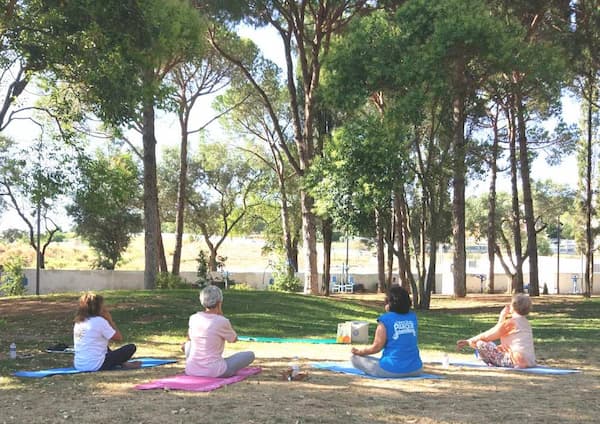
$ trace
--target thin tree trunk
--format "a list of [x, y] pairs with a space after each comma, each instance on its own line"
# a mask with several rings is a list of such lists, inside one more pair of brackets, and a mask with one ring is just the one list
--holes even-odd
[[430, 244], [431, 244], [429, 260], [429, 263], [427, 267], [427, 271], [425, 285], [423, 292], [421, 296], [420, 303], [421, 308], [426, 310], [430, 308], [431, 294], [435, 285], [435, 276], [436, 270], [437, 252], [438, 244], [437, 240], [432, 240]]
[[387, 249], [387, 263], [386, 286], [386, 291], [390, 289], [393, 279], [394, 254], [395, 226], [395, 221], [394, 214], [392, 213], [389, 221], [388, 228], [386, 231], [386, 240], [385, 238]]
[[159, 272], [164, 273], [168, 273], [168, 268], [162, 235], [160, 219], [159, 220], [157, 232], [158, 237], [158, 256]]
[[587, 82], [589, 87], [588, 100], [587, 104], [588, 108], [587, 113], [587, 132], [586, 155], [586, 172], [585, 189], [586, 193], [585, 202], [585, 218], [586, 222], [585, 233], [585, 247], [584, 251], [585, 255], [584, 294], [585, 297], [591, 297], [593, 286], [593, 274], [594, 238], [592, 226], [593, 204], [592, 177], [592, 161], [593, 133], [592, 128], [594, 123], [593, 118], [594, 85], [595, 79], [593, 75], [590, 75]]
[[292, 276], [298, 271], [297, 254], [294, 249], [291, 230], [288, 201], [284, 177], [278, 171], [279, 185], [281, 197], [280, 212], [283, 234], [283, 240], [287, 264], [287, 271], [289, 276]]
[[322, 222], [323, 244], [323, 268], [322, 272], [323, 276], [322, 285], [322, 292], [328, 297], [330, 293], [329, 287], [329, 283], [331, 279], [330, 271], [331, 263], [331, 252], [333, 233], [332, 222], [330, 218], [325, 218]]
[[380, 212], [376, 209], [375, 214], [376, 238], [377, 264], [378, 278], [378, 287], [385, 288], [386, 286], [385, 261], [385, 241], [384, 243], [385, 236], [384, 231], [385, 231]]
[[179, 275], [180, 269], [184, 223], [187, 187], [188, 153], [188, 144], [187, 119], [180, 118], [181, 123], [180, 127], [181, 133], [180, 158], [180, 164], [177, 194], [175, 228], [175, 245], [173, 254], [172, 271], [172, 275]]
[[497, 190], [496, 192], [497, 179], [499, 147], [498, 120], [498, 114], [492, 118], [494, 135], [492, 149], [492, 156], [490, 166], [491, 174], [489, 190], [489, 206], [487, 226], [488, 241], [487, 242], [487, 251], [489, 267], [488, 270], [488, 287], [489, 293], [493, 293], [495, 284], [495, 262], [496, 230], [496, 218]]

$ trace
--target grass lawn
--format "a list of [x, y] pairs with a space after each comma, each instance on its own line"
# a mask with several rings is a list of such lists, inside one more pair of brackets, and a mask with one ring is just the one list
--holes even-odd
[[[114, 319], [128, 342], [138, 344], [138, 356], [169, 357], [179, 359], [177, 364], [140, 370], [50, 377], [38, 380], [17, 379], [10, 374], [16, 370], [71, 366], [72, 355], [44, 353], [45, 347], [58, 342], [72, 344], [72, 322], [78, 295], [72, 294], [0, 299], [0, 423], [102, 422], [169, 423], [201, 421], [263, 423], [381, 422], [468, 423], [518, 421], [547, 423], [596, 422], [600, 411], [599, 385], [600, 377], [600, 298], [588, 300], [573, 296], [545, 296], [534, 299], [534, 310], [530, 317], [534, 332], [538, 360], [543, 365], [583, 369], [582, 373], [565, 376], [535, 375], [453, 367], [446, 369], [434, 364], [426, 365], [426, 371], [444, 376], [441, 380], [392, 381], [363, 379], [309, 368], [309, 362], [348, 359], [349, 345], [323, 345], [244, 342], [228, 345], [226, 354], [236, 350], [254, 350], [263, 372], [241, 383], [209, 393], [155, 391], [141, 392], [132, 389], [133, 385], [183, 371], [183, 362], [179, 347], [186, 334], [188, 316], [199, 309], [198, 292], [194, 290], [170, 291], [121, 291], [103, 292]], [[351, 295], [328, 298], [273, 292], [230, 290], [225, 292], [224, 310], [239, 335], [300, 338], [334, 338], [338, 322], [350, 320], [369, 321], [371, 338], [376, 320], [383, 307], [383, 295]], [[454, 359], [472, 358], [471, 354], [454, 352], [456, 339], [470, 336], [493, 325], [502, 306], [510, 300], [507, 296], [470, 296], [460, 300], [434, 296], [431, 311], [418, 311], [422, 355], [425, 361], [437, 361], [445, 351]], [[294, 355], [299, 357], [310, 376], [306, 382], [288, 382], [278, 377]], [[8, 345], [14, 341], [22, 358], [8, 360]]]

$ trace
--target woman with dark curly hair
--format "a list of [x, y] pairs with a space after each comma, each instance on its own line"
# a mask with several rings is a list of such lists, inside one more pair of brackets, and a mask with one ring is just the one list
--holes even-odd
[[128, 362], [135, 352], [137, 347], [133, 344], [128, 344], [112, 351], [108, 346], [110, 341], [120, 341], [124, 338], [115, 324], [109, 311], [105, 306], [103, 296], [89, 292], [80, 296], [78, 309], [74, 321], [74, 368], [83, 371], [93, 371], [104, 370], [118, 367], [129, 368], [138, 368], [142, 365], [139, 361]]
[[[351, 360], [354, 367], [361, 370], [367, 374], [378, 377], [401, 377], [412, 376], [421, 374], [423, 365], [417, 344], [418, 338], [418, 324], [416, 314], [410, 310], [411, 300], [408, 292], [400, 286], [394, 286], [389, 291], [386, 298], [385, 311], [378, 319], [378, 323], [372, 345], [361, 349], [353, 347]], [[384, 350], [380, 358], [372, 355]]]

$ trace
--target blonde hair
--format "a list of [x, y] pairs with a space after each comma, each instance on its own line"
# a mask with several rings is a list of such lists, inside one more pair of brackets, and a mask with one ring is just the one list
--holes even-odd
[[527, 315], [531, 311], [532, 303], [531, 299], [528, 295], [521, 293], [514, 295], [512, 299], [512, 307], [518, 314], [523, 316]]
[[77, 312], [74, 319], [74, 322], [82, 322], [93, 316], [99, 316], [101, 313], [104, 301], [103, 297], [99, 295], [92, 292], [88, 292], [83, 294], [80, 298]]

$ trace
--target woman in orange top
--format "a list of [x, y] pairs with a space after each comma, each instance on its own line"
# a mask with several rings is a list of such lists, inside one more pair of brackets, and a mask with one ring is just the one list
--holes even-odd
[[[457, 345], [457, 351], [468, 345], [476, 350], [480, 359], [489, 365], [494, 366], [516, 368], [527, 368], [536, 366], [533, 338], [531, 326], [526, 317], [530, 311], [532, 303], [530, 297], [524, 294], [517, 294], [513, 296], [511, 304], [504, 307], [500, 313], [498, 323], [489, 330], [465, 340], [458, 340]], [[500, 339], [500, 345], [496, 345], [494, 341]]]

